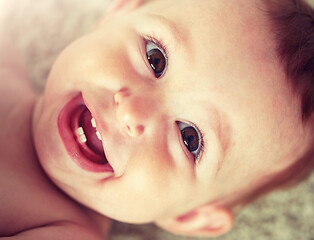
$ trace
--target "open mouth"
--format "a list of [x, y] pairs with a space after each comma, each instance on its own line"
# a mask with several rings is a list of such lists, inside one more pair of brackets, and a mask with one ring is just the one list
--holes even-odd
[[96, 122], [91, 113], [84, 103], [82, 96], [80, 95], [71, 100], [61, 111], [58, 120], [58, 126], [60, 135], [69, 154], [74, 161], [82, 168], [89, 171], [98, 172], [114, 172], [106, 157], [103, 146], [101, 135], [97, 129]]
[[95, 120], [86, 106], [82, 105], [77, 109], [72, 117], [71, 126], [73, 132], [80, 149], [85, 156], [91, 161], [100, 164], [107, 164], [108, 162], [105, 155], [101, 139], [101, 135], [97, 129]]

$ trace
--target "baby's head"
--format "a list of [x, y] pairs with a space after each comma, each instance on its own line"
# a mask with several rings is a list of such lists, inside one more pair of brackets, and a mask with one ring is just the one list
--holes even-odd
[[[37, 104], [34, 116], [34, 128], [35, 144], [41, 164], [48, 175], [61, 189], [81, 203], [111, 218], [130, 223], [141, 223], [154, 222], [172, 232], [189, 235], [217, 236], [231, 230], [233, 219], [233, 205], [245, 202], [265, 190], [279, 186], [295, 173], [290, 170], [298, 167], [300, 172], [311, 167], [310, 157], [313, 140], [313, 46], [307, 47], [308, 38], [293, 29], [292, 23], [297, 26], [299, 16], [289, 23], [289, 13], [295, 1], [287, 0], [276, 1], [248, 0], [239, 1], [235, 0], [198, 1], [192, 0], [123, 0], [115, 3], [108, 13], [91, 33], [77, 40], [63, 51], [52, 68], [44, 95]], [[278, 11], [286, 10], [287, 18], [274, 17]], [[305, 51], [312, 51], [307, 60], [303, 57]], [[314, 18], [305, 17], [304, 21], [309, 25]]]

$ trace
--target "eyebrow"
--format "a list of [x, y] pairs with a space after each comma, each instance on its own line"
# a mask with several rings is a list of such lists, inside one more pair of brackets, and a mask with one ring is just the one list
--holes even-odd
[[225, 162], [225, 157], [226, 159], [227, 152], [230, 146], [232, 133], [232, 129], [228, 119], [224, 112], [218, 111], [218, 109], [216, 109], [216, 110], [219, 120], [218, 119], [217, 137], [220, 143], [222, 150], [222, 155], [220, 159], [219, 160], [216, 175], [217, 176], [220, 170]]
[[164, 16], [156, 14], [148, 14], [148, 17], [157, 23], [161, 25], [166, 32], [170, 34], [168, 35], [171, 36], [174, 43], [176, 43], [176, 45], [183, 46], [187, 47], [189, 40], [189, 31], [184, 31], [180, 25], [179, 27], [179, 24], [172, 20]]
[[207, 152], [210, 148], [210, 141], [206, 137], [206, 135], [210, 135], [214, 134], [215, 138], [218, 140], [219, 148], [219, 152], [217, 160], [217, 164], [215, 168], [215, 176], [217, 176], [225, 163], [226, 157], [232, 141], [232, 135], [233, 129], [231, 125], [227, 114], [223, 110], [212, 104], [209, 104], [209, 106], [204, 106], [204, 110], [205, 114], [203, 112], [202, 123], [202, 127], [201, 129], [204, 135], [205, 147], [204, 157], [206, 157], [201, 161], [210, 161], [210, 157]]

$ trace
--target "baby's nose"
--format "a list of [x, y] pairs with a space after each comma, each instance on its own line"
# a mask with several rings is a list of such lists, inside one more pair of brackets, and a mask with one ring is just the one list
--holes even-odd
[[149, 117], [150, 113], [149, 104], [145, 98], [132, 93], [127, 89], [123, 89], [114, 94], [114, 99], [116, 107], [116, 115], [119, 122], [121, 126], [123, 132], [132, 137], [136, 137], [140, 136], [144, 133]]

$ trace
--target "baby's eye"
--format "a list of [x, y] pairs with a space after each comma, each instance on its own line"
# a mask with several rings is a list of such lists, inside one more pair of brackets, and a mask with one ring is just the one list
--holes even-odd
[[203, 150], [203, 138], [201, 132], [195, 127], [189, 124], [182, 122], [177, 122], [178, 125], [181, 132], [182, 138], [182, 140], [187, 150], [193, 154], [195, 162], [197, 162]]
[[151, 40], [147, 40], [146, 43], [146, 55], [149, 63], [154, 72], [156, 78], [158, 78], [162, 76], [166, 68], [167, 64], [167, 57], [164, 49], [161, 47], [158, 44]]

